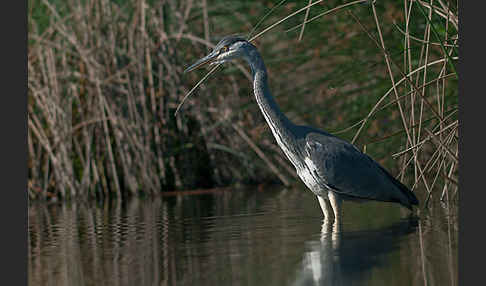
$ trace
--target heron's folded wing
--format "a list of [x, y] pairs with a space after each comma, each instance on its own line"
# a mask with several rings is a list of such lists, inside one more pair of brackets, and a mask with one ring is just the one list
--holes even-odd
[[381, 167], [368, 156], [364, 154], [351, 144], [334, 136], [315, 133], [309, 133], [305, 138], [305, 142], [306, 162], [309, 167], [322, 182], [333, 188], [336, 192], [355, 197], [383, 201], [400, 201], [401, 196], [400, 192], [389, 179]]

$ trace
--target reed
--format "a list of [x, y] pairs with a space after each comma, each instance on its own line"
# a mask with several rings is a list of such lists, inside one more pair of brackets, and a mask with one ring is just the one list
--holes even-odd
[[29, 194], [31, 198], [120, 197], [169, 191], [261, 182], [277, 182], [288, 185], [297, 178], [295, 173], [275, 144], [253, 100], [248, 69], [244, 64], [229, 65], [201, 83], [175, 117], [176, 108], [203, 74], [198, 72], [183, 75], [185, 67], [210, 49], [220, 36], [238, 33], [245, 35], [261, 20], [261, 31], [253, 33], [252, 39], [264, 56], [269, 71], [272, 93], [292, 120], [329, 130], [361, 146], [412, 186], [425, 188], [427, 200], [434, 194], [442, 198], [451, 189], [457, 192], [458, 149], [457, 90], [457, 9], [450, 1], [403, 1], [403, 5], [364, 1], [303, 1], [296, 3], [265, 1], [234, 2], [216, 1], [152, 1], [144, 0], [122, 1], [95, 0], [81, 1], [30, 0], [29, 4], [28, 99]]

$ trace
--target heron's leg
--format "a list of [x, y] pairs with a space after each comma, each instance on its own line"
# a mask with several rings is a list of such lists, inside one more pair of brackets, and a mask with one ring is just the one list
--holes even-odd
[[342, 199], [335, 193], [331, 191], [329, 191], [328, 194], [329, 200], [333, 210], [335, 219], [335, 222], [340, 222], [341, 217], [342, 213], [342, 206], [341, 208], [342, 203]]
[[321, 196], [317, 196], [320, 206], [324, 215], [324, 219], [325, 221], [329, 221], [330, 217], [329, 207], [328, 206], [326, 200], [322, 197]]

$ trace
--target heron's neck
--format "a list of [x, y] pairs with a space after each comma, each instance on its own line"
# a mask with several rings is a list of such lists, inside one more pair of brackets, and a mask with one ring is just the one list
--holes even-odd
[[290, 144], [296, 140], [296, 134], [293, 133], [295, 126], [281, 111], [271, 94], [268, 86], [267, 77], [267, 72], [263, 60], [257, 50], [255, 48], [246, 58], [246, 59], [250, 66], [252, 71], [254, 92], [257, 103], [279, 145], [288, 156], [287, 151], [293, 151], [295, 144]]

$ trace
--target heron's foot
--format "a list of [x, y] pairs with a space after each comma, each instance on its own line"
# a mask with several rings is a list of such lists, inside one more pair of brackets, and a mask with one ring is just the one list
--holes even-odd
[[329, 200], [334, 216], [335, 223], [341, 223], [342, 219], [342, 200], [339, 196], [339, 195], [335, 193], [330, 191], [328, 194]]
[[330, 222], [332, 217], [331, 215], [332, 211], [330, 210], [330, 206], [327, 204], [329, 204], [327, 200], [320, 196], [317, 196], [323, 215], [323, 220]]
[[342, 210], [338, 210], [337, 212], [334, 212], [334, 222], [338, 224], [342, 224], [343, 219]]
[[328, 219], [323, 219], [323, 222], [321, 226], [321, 241], [331, 239], [331, 241], [337, 241], [339, 237], [341, 234], [342, 227], [341, 223], [334, 221], [336, 220], [332, 221], [329, 217]]
[[341, 231], [342, 227], [343, 223], [342, 225], [342, 220], [341, 216], [339, 216], [335, 218], [333, 225], [333, 232], [336, 232], [337, 233]]
[[324, 216], [323, 219], [323, 225], [328, 225], [332, 224], [333, 221], [331, 216], [327, 215], [328, 216]]
[[333, 222], [330, 217], [325, 217], [322, 222], [321, 229], [321, 234], [327, 234], [332, 233], [333, 229]]

